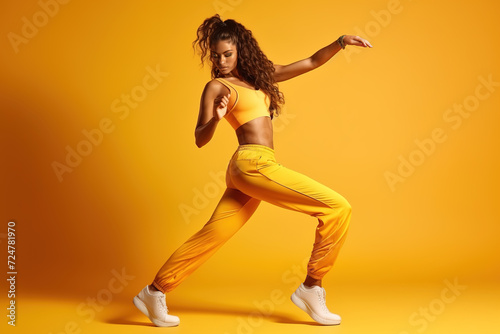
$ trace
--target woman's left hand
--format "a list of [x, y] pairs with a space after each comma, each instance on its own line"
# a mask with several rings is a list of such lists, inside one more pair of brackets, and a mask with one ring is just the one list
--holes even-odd
[[355, 35], [345, 35], [343, 39], [344, 44], [347, 45], [352, 45], [366, 47], [372, 47], [372, 46], [367, 40]]

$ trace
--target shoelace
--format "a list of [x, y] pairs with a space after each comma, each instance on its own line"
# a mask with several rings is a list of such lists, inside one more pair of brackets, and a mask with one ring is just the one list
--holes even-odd
[[161, 310], [166, 312], [168, 315], [168, 307], [166, 305], [166, 301], [165, 296], [163, 293], [160, 297], [159, 295], [157, 301], [159, 305]]
[[326, 292], [324, 288], [322, 288], [321, 291], [317, 290], [317, 291], [321, 306], [324, 311], [329, 313], [329, 311], [326, 305]]

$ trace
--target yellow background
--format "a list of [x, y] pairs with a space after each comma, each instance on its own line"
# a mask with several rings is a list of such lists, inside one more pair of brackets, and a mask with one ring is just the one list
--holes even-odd
[[[310, 254], [316, 220], [263, 203], [245, 227], [167, 299], [171, 312], [182, 317], [178, 333], [297, 332], [388, 333], [420, 333], [424, 326], [408, 320], [413, 313], [437, 300], [447, 283], [456, 280], [467, 288], [425, 325], [425, 333], [462, 332], [497, 333], [499, 328], [500, 230], [498, 205], [499, 167], [500, 86], [481, 87], [480, 77], [500, 83], [499, 5], [491, 1], [246, 1], [74, 1], [51, 8], [54, 15], [43, 22], [41, 3], [31, 0], [1, 5], [1, 74], [2, 210], [1, 245], [5, 259], [7, 221], [16, 221], [18, 332], [60, 333], [72, 322], [85, 333], [148, 331], [148, 320], [132, 307], [131, 298], [150, 281], [171, 252], [201, 227], [209, 217], [224, 189], [213, 175], [221, 175], [238, 143], [229, 124], [221, 123], [211, 143], [199, 150], [193, 140], [201, 91], [210, 78], [208, 67], [201, 69], [191, 47], [197, 27], [217, 10], [224, 19], [233, 18], [251, 30], [269, 59], [279, 65], [305, 58], [343, 34], [361, 35], [373, 44], [372, 50], [349, 46], [317, 70], [279, 85], [286, 98], [284, 114], [275, 120], [275, 147], [280, 163], [318, 180], [346, 197], [353, 207], [351, 230], [335, 268], [324, 280], [330, 310], [340, 312], [345, 322], [335, 329], [310, 326], [309, 319], [287, 301], [273, 302], [274, 313], [252, 323], [250, 330], [239, 323], [276, 289], [288, 296], [303, 273], [292, 273]], [[109, 119], [113, 127], [71, 173], [64, 173], [60, 183], [53, 168], [54, 161], [65, 164], [67, 146], [74, 149], [86, 139], [82, 131], [97, 129], [104, 118]], [[108, 286], [114, 269], [134, 277], [90, 318], [74, 310]], [[139, 90], [150, 68], [169, 73], [126, 115], [112, 111], [114, 101]], [[489, 93], [460, 124], [444, 119], [452, 107], [473, 101], [478, 88], [483, 95]], [[397, 173], [400, 158], [421, 157], [412, 174], [390, 187], [385, 174]], [[422, 155], [415, 141], [429, 141], [435, 128], [441, 128], [446, 139], [428, 155]], [[15, 47], [8, 39], [23, 33], [24, 19], [33, 22], [34, 15], [39, 21], [38, 31]], [[2, 282], [2, 305], [7, 305], [7, 287]], [[192, 215], [181, 213], [190, 206]]]

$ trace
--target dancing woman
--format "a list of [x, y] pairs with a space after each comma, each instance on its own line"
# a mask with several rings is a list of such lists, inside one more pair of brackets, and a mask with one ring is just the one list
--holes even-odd
[[292, 302], [311, 316], [313, 320], [324, 325], [335, 325], [340, 323], [341, 317], [330, 312], [326, 306], [325, 291], [322, 285], [322, 279], [331, 269], [344, 242], [351, 217], [351, 207], [347, 200], [338, 193], [308, 177], [282, 166], [275, 158], [272, 119], [280, 113], [280, 107], [284, 102], [283, 94], [279, 90], [277, 82], [288, 80], [321, 66], [347, 45], [372, 47], [368, 41], [358, 36], [343, 35], [308, 58], [286, 65], [278, 65], [268, 60], [250, 31], [241, 24], [231, 19], [223, 21], [218, 14], [205, 20], [198, 30], [193, 46], [199, 49], [202, 63], [207, 62], [211, 64], [212, 80], [207, 83], [202, 94], [198, 119], [195, 132], [196, 144], [200, 148], [210, 141], [220, 121], [225, 118], [235, 130], [239, 145], [229, 162], [226, 174], [227, 188], [207, 223], [174, 252], [158, 272], [152, 283], [144, 288], [134, 299], [134, 304], [157, 326], [176, 326], [180, 322], [178, 317], [169, 315], [165, 300], [165, 294], [173, 290], [212, 255], [247, 222], [262, 201], [303, 213], [316, 218], [315, 240], [304, 281], [291, 296]]

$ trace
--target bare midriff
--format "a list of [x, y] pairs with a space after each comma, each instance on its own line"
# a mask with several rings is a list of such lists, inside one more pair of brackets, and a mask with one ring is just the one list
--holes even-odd
[[236, 129], [236, 134], [240, 145], [249, 144], [257, 144], [269, 147], [274, 149], [273, 142], [273, 131], [272, 120], [268, 117], [259, 117], [242, 125]]

